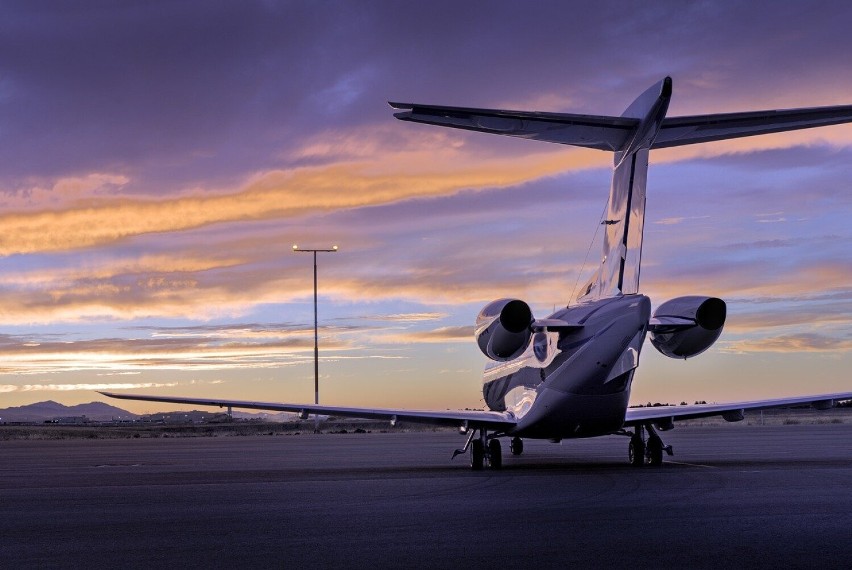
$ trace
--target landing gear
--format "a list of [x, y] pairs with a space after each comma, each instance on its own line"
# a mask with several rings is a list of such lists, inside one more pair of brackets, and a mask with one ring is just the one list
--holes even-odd
[[[630, 464], [636, 467], [640, 467], [646, 464], [652, 466], [660, 466], [663, 461], [663, 454], [664, 450], [669, 456], [673, 455], [672, 446], [664, 444], [661, 438], [652, 424], [638, 425], [631, 437], [628, 453]], [[646, 442], [645, 435], [645, 429], [648, 433], [648, 437]]]
[[651, 466], [660, 466], [663, 461], [663, 451], [664, 445], [661, 439], [657, 434], [654, 433], [649, 436], [647, 443], [646, 450], [647, 464]]
[[485, 458], [485, 448], [482, 439], [475, 439], [471, 442], [470, 449], [470, 461], [471, 469], [475, 471], [479, 471], [483, 469]]
[[640, 467], [644, 465], [645, 455], [645, 443], [643, 440], [642, 436], [639, 432], [641, 428], [637, 428], [637, 433], [632, 436], [629, 444], [628, 455], [630, 464], [635, 467]]
[[517, 456], [522, 454], [524, 446], [523, 441], [520, 437], [513, 437], [510, 441], [510, 451], [513, 455]]
[[501, 444], [499, 439], [490, 439], [488, 446], [488, 456], [490, 467], [496, 470], [502, 468], [502, 459]]
[[471, 469], [475, 471], [482, 470], [486, 464], [492, 469], [496, 470], [502, 468], [502, 454], [500, 441], [494, 436], [489, 437], [484, 429], [472, 430], [464, 447], [454, 451], [452, 458], [469, 450], [470, 454], [470, 461]]

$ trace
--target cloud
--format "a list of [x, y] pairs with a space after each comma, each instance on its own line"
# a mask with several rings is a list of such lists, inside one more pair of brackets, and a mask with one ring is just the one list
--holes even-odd
[[26, 384], [20, 385], [0, 384], [0, 393], [23, 392], [56, 392], [79, 391], [89, 391], [137, 389], [152, 389], [172, 387], [177, 386], [179, 383], [162, 383], [144, 382], [142, 383], [89, 383], [67, 384]]
[[458, 165], [444, 164], [442, 168], [417, 168], [403, 172], [396, 163], [398, 156], [387, 156], [363, 163], [340, 163], [319, 167], [306, 167], [283, 171], [268, 171], [247, 182], [240, 191], [223, 194], [186, 196], [173, 199], [147, 200], [124, 198], [95, 200], [63, 210], [47, 210], [10, 213], [0, 216], [5, 231], [0, 238], [0, 255], [72, 250], [110, 244], [138, 235], [181, 231], [224, 222], [242, 222], [292, 218], [318, 212], [383, 204], [418, 197], [449, 195], [468, 189], [501, 188], [560, 173], [566, 166], [565, 155], [552, 153]]
[[402, 322], [420, 322], [440, 320], [448, 316], [446, 313], [430, 312], [421, 312], [419, 313], [403, 313], [382, 315], [378, 314], [374, 315], [364, 315], [356, 318], [360, 320], [377, 321]]
[[677, 217], [667, 217], [653, 222], [654, 224], [663, 225], [677, 225], [689, 220], [707, 219], [711, 216], [695, 216], [689, 217], [679, 216]]
[[95, 199], [108, 197], [112, 194], [116, 194], [131, 180], [126, 176], [118, 174], [100, 173], [94, 172], [81, 177], [75, 176], [57, 179], [49, 188], [36, 185], [32, 187], [17, 188], [0, 195], [0, 208], [7, 211], [17, 211], [31, 209], [60, 209]]
[[425, 331], [409, 331], [391, 334], [382, 338], [393, 343], [446, 343], [465, 342], [469, 343], [473, 342], [474, 336], [474, 326], [447, 326]]
[[[235, 340], [232, 336], [224, 335], [216, 341], [209, 336], [164, 338], [154, 337], [145, 339], [131, 338], [106, 338], [59, 342], [55, 341], [37, 342], [28, 339], [6, 336], [0, 344], [0, 373], [29, 375], [62, 372], [103, 370], [113, 372], [148, 370], [221, 370], [270, 368], [295, 364], [313, 359], [313, 335], [303, 334], [283, 335], [275, 340], [258, 340], [250, 334], [243, 340]], [[323, 329], [323, 351], [344, 351], [352, 348], [352, 344]]]
[[852, 339], [846, 338], [834, 338], [814, 333], [801, 333], [756, 339], [733, 341], [721, 343], [722, 350], [733, 352], [771, 352], [780, 353], [813, 352], [843, 352], [852, 350]]

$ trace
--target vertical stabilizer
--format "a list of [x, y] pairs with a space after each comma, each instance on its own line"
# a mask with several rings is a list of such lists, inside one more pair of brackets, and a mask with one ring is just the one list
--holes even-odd
[[620, 149], [615, 152], [612, 182], [606, 216], [602, 223], [606, 226], [601, 265], [595, 275], [582, 290], [579, 300], [591, 300], [638, 292], [645, 212], [647, 175], [649, 150], [658, 133], [668, 107], [672, 90], [672, 80], [667, 77], [639, 96], [628, 108], [621, 117], [638, 119], [639, 123]]

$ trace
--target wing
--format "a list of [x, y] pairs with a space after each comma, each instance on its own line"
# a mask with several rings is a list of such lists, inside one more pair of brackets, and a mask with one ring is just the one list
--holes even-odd
[[680, 406], [663, 406], [639, 408], [628, 408], [625, 419], [625, 426], [633, 426], [644, 423], [665, 422], [716, 416], [730, 416], [733, 422], [742, 418], [742, 414], [747, 410], [756, 410], [808, 404], [817, 409], [827, 409], [834, 406], [835, 402], [852, 399], [852, 392], [840, 393], [738, 402], [733, 402], [721, 404], [707, 404]]
[[675, 117], [664, 119], [660, 130], [651, 148], [655, 149], [786, 131], [840, 124], [852, 121], [852, 106], [831, 106], [825, 107], [779, 110], [771, 110], [736, 113]]
[[277, 411], [295, 412], [305, 417], [309, 414], [317, 414], [369, 419], [387, 420], [394, 423], [400, 421], [452, 426], [466, 425], [472, 428], [484, 428], [501, 431], [515, 426], [516, 422], [515, 417], [508, 413], [481, 411], [438, 411], [374, 408], [359, 408], [283, 403], [170, 397], [106, 392], [98, 392], [108, 397], [120, 399], [194, 405]]
[[639, 119], [604, 116], [467, 108], [390, 102], [390, 107], [404, 111], [393, 115], [400, 120], [523, 138], [611, 151], [615, 151], [623, 147], [639, 123]]

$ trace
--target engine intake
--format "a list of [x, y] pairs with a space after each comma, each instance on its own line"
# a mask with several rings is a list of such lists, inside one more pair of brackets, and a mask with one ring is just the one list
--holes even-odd
[[650, 338], [652, 343], [659, 352], [672, 358], [690, 358], [707, 350], [720, 337], [726, 318], [726, 303], [718, 298], [698, 296], [687, 296], [673, 299], [662, 304], [654, 313], [655, 324], [650, 328]]
[[524, 301], [513, 299], [499, 299], [488, 304], [481, 311], [476, 320], [475, 335], [480, 349], [488, 358], [498, 361], [508, 361], [520, 356], [527, 348], [532, 336], [532, 331], [530, 326], [534, 320], [530, 307]]

